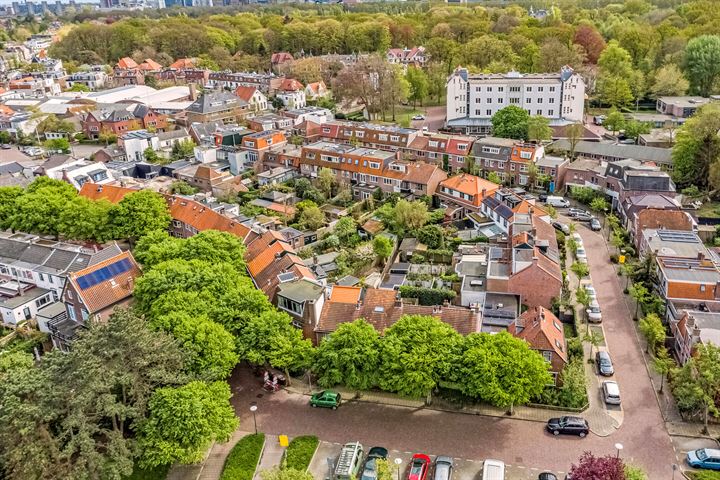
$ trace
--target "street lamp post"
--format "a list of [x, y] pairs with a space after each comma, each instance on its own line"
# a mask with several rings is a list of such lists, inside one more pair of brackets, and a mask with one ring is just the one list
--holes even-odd
[[673, 472], [672, 476], [672, 480], [676, 479], [675, 478], [675, 473], [678, 469], [680, 467], [676, 464], [672, 464], [672, 472]]
[[255, 434], [257, 435], [258, 432], [257, 427], [256, 416], [256, 412], [258, 408], [257, 405], [253, 405], [250, 407], [250, 411], [251, 411], [253, 415], [254, 427]]
[[624, 448], [622, 444], [621, 443], [617, 443], [616, 442], [615, 447], [617, 451], [616, 458], [618, 458], [619, 460], [621, 450]]
[[394, 461], [396, 465], [397, 469], [397, 480], [400, 480], [400, 466], [402, 462], [402, 459], [400, 458], [396, 458]]

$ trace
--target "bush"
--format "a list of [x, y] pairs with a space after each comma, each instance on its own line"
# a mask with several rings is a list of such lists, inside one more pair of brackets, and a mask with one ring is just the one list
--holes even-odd
[[590, 187], [578, 187], [576, 186], [571, 188], [570, 197], [584, 204], [589, 205], [592, 201], [592, 200], [601, 195], [598, 191]]
[[435, 305], [442, 305], [445, 300], [451, 301], [457, 295], [454, 291], [446, 289], [435, 289], [402, 285], [399, 290], [402, 298], [417, 298], [420, 305], [430, 306]]
[[294, 469], [302, 471], [306, 471], [319, 444], [319, 439], [315, 436], [300, 436], [293, 439], [286, 450], [284, 468], [289, 469]]
[[583, 356], [583, 345], [581, 339], [577, 337], [575, 337], [567, 340], [568, 355], [570, 359], [577, 358], [581, 359]]
[[720, 480], [720, 472], [712, 471], [695, 471], [693, 472], [688, 472], [690, 478], [694, 480]]
[[220, 480], [252, 480], [264, 444], [265, 438], [263, 432], [256, 435], [248, 435], [240, 439], [233, 448], [230, 453], [225, 462]]
[[617, 264], [619, 260], [619, 258], [617, 254], [611, 254], [610, 257], [610, 261], [615, 264]]

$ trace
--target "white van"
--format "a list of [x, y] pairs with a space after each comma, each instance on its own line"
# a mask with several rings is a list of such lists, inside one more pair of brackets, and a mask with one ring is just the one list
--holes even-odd
[[620, 393], [619, 388], [617, 383], [613, 381], [606, 381], [602, 383], [603, 397], [606, 404], [611, 405], [621, 405]]
[[497, 460], [488, 459], [484, 461], [483, 468], [483, 473], [482, 480], [504, 480], [505, 476], [505, 466], [504, 462]]
[[361, 466], [363, 457], [363, 446], [358, 442], [344, 444], [334, 472], [334, 480], [354, 480], [357, 476]]
[[546, 200], [546, 204], [552, 206], [556, 208], [566, 208], [570, 206], [570, 201], [562, 197], [556, 196], [548, 196]]

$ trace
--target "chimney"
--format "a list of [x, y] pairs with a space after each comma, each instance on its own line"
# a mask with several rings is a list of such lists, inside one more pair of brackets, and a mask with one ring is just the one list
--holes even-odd
[[700, 262], [701, 261], [705, 259], [705, 256], [703, 252], [698, 252], [697, 254], [697, 258]]
[[194, 83], [190, 83], [189, 86], [189, 95], [190, 101], [194, 101], [197, 100], [197, 91], [196, 86]]
[[395, 308], [402, 308], [403, 305], [402, 302], [401, 296], [399, 291], [398, 291], [395, 296], [395, 299], [394, 304]]

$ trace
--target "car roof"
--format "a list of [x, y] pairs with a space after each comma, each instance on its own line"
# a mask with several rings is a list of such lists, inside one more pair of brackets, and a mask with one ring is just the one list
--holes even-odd
[[443, 462], [451, 464], [453, 464], [453, 458], [449, 456], [443, 455], [438, 455], [436, 458], [436, 464], [439, 463]]
[[585, 424], [585, 419], [581, 417], [573, 416], [566, 416], [561, 418], [561, 420], [564, 420], [568, 423], [570, 423]]
[[610, 357], [608, 352], [606, 351], [601, 350], [597, 352], [597, 356], [599, 357], [603, 357], [609, 359]]
[[720, 449], [717, 449], [706, 448], [702, 449], [699, 449], [704, 451], [708, 456], [715, 457], [720, 457]]
[[428, 455], [420, 453], [416, 453], [418, 454], [414, 454], [412, 458], [414, 460], [418, 459], [430, 462], [430, 459]]

